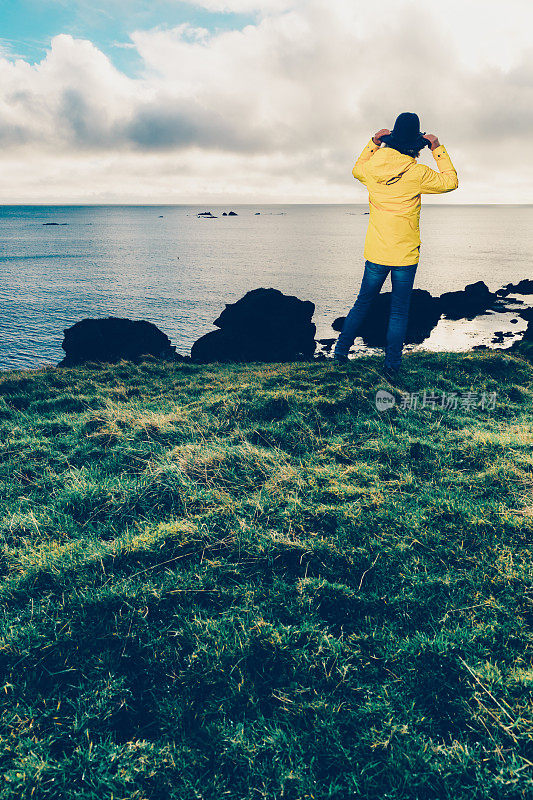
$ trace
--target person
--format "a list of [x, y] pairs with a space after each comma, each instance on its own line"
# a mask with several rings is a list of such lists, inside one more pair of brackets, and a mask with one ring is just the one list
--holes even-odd
[[[398, 378], [407, 324], [412, 289], [419, 260], [421, 240], [419, 226], [422, 194], [450, 192], [458, 187], [457, 173], [446, 150], [435, 135], [421, 132], [418, 114], [404, 111], [397, 118], [391, 131], [383, 128], [372, 137], [357, 160], [352, 171], [353, 176], [368, 188], [370, 213], [364, 249], [365, 267], [360, 289], [355, 303], [347, 315], [335, 346], [333, 358], [338, 362], [347, 362], [349, 350], [374, 298], [378, 295], [390, 270], [392, 289], [390, 312], [386, 337], [384, 375], [393, 382]], [[439, 172], [416, 161], [424, 146], [429, 146], [438, 167]]]

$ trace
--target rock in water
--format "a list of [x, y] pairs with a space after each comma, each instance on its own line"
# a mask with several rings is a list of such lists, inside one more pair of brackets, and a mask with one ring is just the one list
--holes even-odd
[[533, 316], [530, 316], [526, 330], [523, 333], [521, 341], [527, 341], [533, 343]]
[[441, 295], [439, 299], [441, 311], [447, 318], [456, 320], [464, 318], [472, 318], [482, 313], [491, 307], [494, 302], [498, 300], [496, 293], [491, 293], [486, 284], [482, 280], [475, 283], [467, 285], [463, 291], [448, 292]]
[[[511, 351], [515, 351], [526, 358], [533, 363], [533, 314], [530, 314], [528, 321], [528, 325], [521, 338], [513, 343], [509, 349]], [[533, 309], [527, 309], [527, 311], [533, 312]], [[524, 318], [528, 318], [526, 315]]]
[[529, 279], [522, 279], [516, 284], [509, 283], [495, 293], [501, 296], [506, 296], [512, 292], [524, 294], [533, 294], [533, 280]]
[[85, 318], [64, 331], [64, 338], [62, 346], [66, 354], [65, 358], [60, 362], [60, 366], [69, 366], [91, 361], [115, 362], [122, 359], [136, 361], [146, 354], [169, 361], [178, 361], [185, 360], [184, 356], [177, 354], [168, 337], [152, 323], [145, 321], [135, 321], [125, 318], [109, 317], [99, 319]]
[[195, 342], [191, 350], [191, 360], [202, 362], [257, 361], [264, 362], [276, 362], [312, 360], [315, 349], [315, 326], [311, 321], [315, 308], [314, 303], [285, 295], [281, 291], [271, 288], [259, 288], [250, 291], [236, 303], [228, 304], [214, 323], [220, 330], [208, 333]]
[[[433, 297], [427, 290], [413, 289], [411, 297], [405, 343], [421, 343], [429, 336], [436, 325], [441, 315], [438, 298]], [[359, 330], [358, 336], [362, 337], [367, 346], [376, 347], [384, 347], [390, 311], [391, 292], [379, 294], [372, 302], [364, 321]], [[332, 324], [332, 329], [341, 332], [346, 317], [338, 317]]]

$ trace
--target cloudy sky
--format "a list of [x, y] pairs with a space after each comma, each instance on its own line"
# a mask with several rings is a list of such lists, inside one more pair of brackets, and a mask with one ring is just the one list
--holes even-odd
[[[0, 0], [0, 203], [86, 203], [366, 202], [366, 190], [350, 175], [354, 160], [376, 129], [392, 127], [398, 112], [417, 111], [424, 131], [437, 134], [450, 153], [459, 174], [459, 190], [441, 198], [450, 203], [533, 203], [533, 160], [531, 156], [533, 113], [533, 2], [527, 0], [450, 0], [440, 3], [411, 0], [105, 0]], [[420, 160], [433, 166], [433, 156], [426, 150]]]

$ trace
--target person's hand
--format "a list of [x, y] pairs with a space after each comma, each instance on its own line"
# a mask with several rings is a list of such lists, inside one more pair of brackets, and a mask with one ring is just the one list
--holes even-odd
[[427, 134], [423, 137], [427, 139], [428, 139], [430, 143], [430, 149], [433, 151], [436, 147], [440, 146], [440, 143], [436, 135], [431, 134]]
[[377, 145], [381, 145], [381, 136], [388, 135], [392, 132], [391, 131], [387, 129], [382, 129], [376, 133], [372, 138], [373, 142]]

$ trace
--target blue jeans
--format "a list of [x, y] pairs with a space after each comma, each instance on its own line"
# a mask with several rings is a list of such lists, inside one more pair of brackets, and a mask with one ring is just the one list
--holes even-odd
[[400, 367], [402, 351], [406, 332], [411, 293], [418, 263], [407, 266], [390, 266], [377, 264], [366, 260], [365, 269], [359, 293], [355, 303], [347, 315], [341, 332], [336, 343], [334, 355], [347, 356], [359, 329], [365, 318], [373, 299], [378, 295], [387, 276], [391, 270], [392, 292], [390, 314], [386, 338], [385, 359], [385, 366], [395, 370]]

